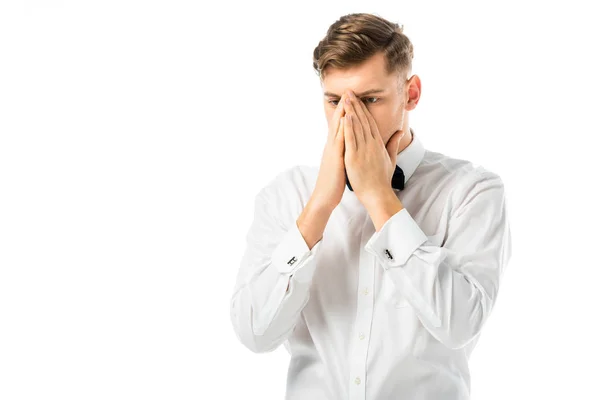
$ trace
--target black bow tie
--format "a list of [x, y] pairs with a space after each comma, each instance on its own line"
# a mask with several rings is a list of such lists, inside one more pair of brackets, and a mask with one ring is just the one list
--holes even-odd
[[[404, 189], [405, 180], [405, 176], [403, 171], [397, 164], [392, 178], [391, 185], [392, 188], [402, 190]], [[352, 192], [353, 190], [350, 184], [347, 174], [346, 175], [346, 182], [348, 187]]]

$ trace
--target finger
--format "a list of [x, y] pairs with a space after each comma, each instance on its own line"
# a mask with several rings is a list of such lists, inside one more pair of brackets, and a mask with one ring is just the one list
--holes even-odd
[[344, 106], [346, 111], [346, 115], [350, 115], [352, 118], [348, 121], [352, 123], [350, 125], [354, 134], [356, 146], [358, 147], [362, 146], [360, 144], [365, 142], [364, 134], [363, 130], [359, 122], [352, 100], [349, 104], [347, 101], [344, 101]]
[[346, 150], [356, 151], [357, 147], [356, 137], [352, 128], [350, 121], [350, 114], [346, 114], [344, 118], [343, 117], [344, 123], [344, 137]]
[[342, 136], [344, 135], [344, 118], [343, 116], [339, 118], [338, 127], [337, 131], [336, 131], [334, 139], [337, 140]]
[[339, 127], [339, 128], [334, 139], [334, 143], [335, 145], [341, 153], [342, 157], [344, 156], [345, 146], [345, 136], [343, 118], [344, 120], [343, 116], [340, 122]]
[[396, 162], [399, 146], [400, 141], [404, 135], [403, 130], [397, 130], [392, 135], [385, 146], [389, 156], [391, 162], [393, 166]]
[[365, 110], [366, 106], [364, 104], [359, 98], [353, 97], [351, 100], [354, 107], [355, 112], [359, 121], [363, 129], [364, 137], [365, 141], [373, 138], [373, 131], [372, 133], [369, 121], [365, 114]]
[[371, 135], [371, 137], [375, 139], [376, 140], [378, 139], [382, 140], [375, 120], [365, 104], [361, 101], [359, 101], [360, 107], [368, 124]]
[[339, 119], [344, 115], [345, 109], [344, 111], [343, 101], [345, 97], [343, 93], [341, 100], [340, 99], [332, 117], [333, 118], [334, 128], [332, 132], [336, 134], [341, 124], [341, 120]]

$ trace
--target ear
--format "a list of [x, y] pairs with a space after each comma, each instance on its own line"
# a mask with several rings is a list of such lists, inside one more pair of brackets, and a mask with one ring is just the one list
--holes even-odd
[[406, 111], [411, 111], [415, 109], [420, 99], [421, 93], [421, 81], [418, 75], [414, 75], [406, 82], [407, 88], [407, 98], [405, 106]]

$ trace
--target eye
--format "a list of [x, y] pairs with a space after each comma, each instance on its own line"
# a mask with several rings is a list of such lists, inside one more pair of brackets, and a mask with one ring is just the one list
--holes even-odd
[[[371, 104], [373, 104], [379, 101], [379, 98], [375, 97], [368, 97], [370, 98], [365, 98], [363, 99], [370, 100], [375, 100], [373, 101], [366, 101], [366, 103]], [[330, 100], [327, 102], [333, 106], [333, 107], [337, 107], [337, 102], [338, 104], [339, 100]]]

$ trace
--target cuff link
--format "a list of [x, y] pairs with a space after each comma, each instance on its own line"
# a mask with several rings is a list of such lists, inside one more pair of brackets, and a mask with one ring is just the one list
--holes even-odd
[[385, 253], [390, 260], [393, 260], [393, 257], [389, 250], [390, 249], [385, 249]]

